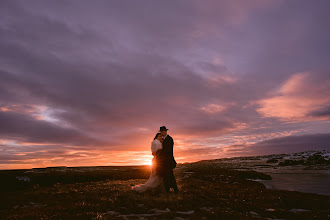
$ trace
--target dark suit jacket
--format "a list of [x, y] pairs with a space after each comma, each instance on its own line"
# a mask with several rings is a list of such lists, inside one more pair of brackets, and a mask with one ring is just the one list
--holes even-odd
[[163, 148], [161, 152], [161, 156], [164, 161], [164, 163], [168, 163], [164, 165], [167, 167], [171, 169], [173, 169], [175, 168], [177, 163], [176, 162], [173, 155], [173, 150], [174, 142], [172, 137], [168, 135], [167, 135], [165, 139], [163, 141]]

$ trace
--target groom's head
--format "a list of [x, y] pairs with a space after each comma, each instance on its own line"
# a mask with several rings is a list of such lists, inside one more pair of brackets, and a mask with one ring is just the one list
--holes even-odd
[[162, 136], [166, 136], [167, 132], [168, 129], [164, 126], [160, 127], [159, 133], [160, 132]]

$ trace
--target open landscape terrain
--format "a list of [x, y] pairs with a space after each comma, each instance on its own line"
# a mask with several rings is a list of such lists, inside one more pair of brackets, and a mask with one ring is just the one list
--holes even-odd
[[[180, 191], [179, 194], [164, 194], [156, 192], [150, 192], [139, 194], [130, 190], [132, 185], [143, 183], [147, 180], [150, 172], [150, 166], [102, 167], [55, 167], [26, 170], [16, 170], [0, 171], [1, 182], [0, 219], [330, 219], [330, 196], [312, 193], [274, 189], [265, 186], [261, 181], [272, 181], [272, 174], [270, 170], [324, 170], [329, 170], [329, 154], [325, 151], [318, 152], [305, 152], [294, 154], [272, 155], [253, 157], [228, 158], [191, 163], [179, 164], [175, 170], [175, 174]], [[267, 172], [259, 172], [264, 168]]]
[[[0, 220], [38, 220], [169, 219], [173, 220], [202, 219], [240, 219], [291, 220], [330, 219], [330, 0], [142, 0], [136, 1], [104, 0], [0, 0]], [[159, 178], [151, 178], [150, 185], [159, 187], [140, 194], [132, 186], [146, 183], [152, 172], [152, 156], [157, 154], [160, 171], [166, 171], [173, 164], [172, 155], [178, 163], [173, 172], [179, 188], [165, 194]], [[172, 175], [164, 181], [172, 182]]]

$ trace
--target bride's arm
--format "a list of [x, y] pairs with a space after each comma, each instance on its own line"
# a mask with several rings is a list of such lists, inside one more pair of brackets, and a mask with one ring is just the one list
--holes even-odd
[[158, 141], [157, 144], [157, 150], [155, 154], [155, 155], [159, 155], [161, 153], [162, 149], [162, 143]]
[[152, 154], [155, 155], [157, 154], [155, 153], [159, 153], [157, 152], [162, 149], [162, 143], [158, 141], [154, 140], [156, 141], [153, 141], [151, 146]]
[[151, 145], [152, 156], [153, 155], [156, 153], [157, 149], [157, 145], [155, 140], [154, 140]]

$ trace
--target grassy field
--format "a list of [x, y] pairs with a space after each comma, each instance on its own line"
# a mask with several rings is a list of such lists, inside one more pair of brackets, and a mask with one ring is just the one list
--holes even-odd
[[330, 219], [330, 196], [325, 196], [314, 194], [266, 189], [262, 184], [248, 179], [270, 179], [268, 175], [252, 171], [238, 171], [222, 167], [221, 164], [216, 164], [206, 163], [179, 164], [175, 171], [180, 193], [176, 194], [164, 194], [156, 192], [150, 192], [139, 194], [130, 190], [132, 185], [143, 183], [147, 180], [150, 172], [150, 166], [124, 167], [91, 167], [52, 169], [19, 170], [15, 171], [0, 171], [1, 184], [0, 211], [0, 219], [268, 219]]

